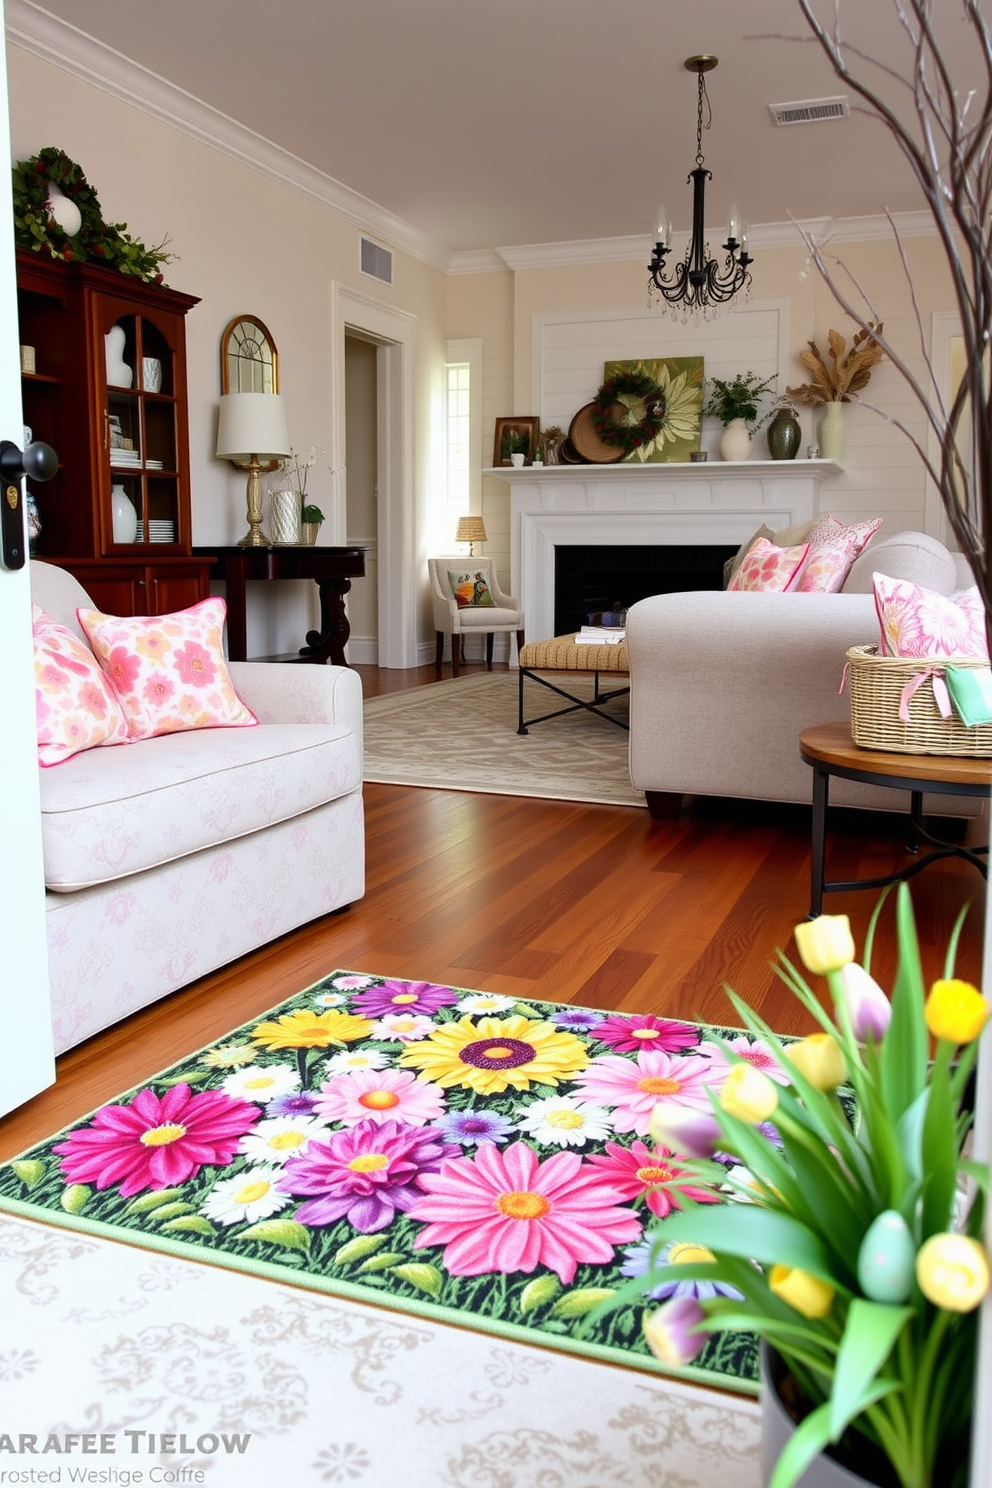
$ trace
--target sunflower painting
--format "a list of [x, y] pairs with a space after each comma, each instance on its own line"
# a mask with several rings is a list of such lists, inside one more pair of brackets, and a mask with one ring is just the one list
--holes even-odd
[[687, 461], [691, 452], [699, 451], [703, 398], [703, 358], [698, 356], [609, 361], [604, 366], [604, 377], [628, 374], [641, 374], [649, 376], [661, 390], [665, 399], [665, 415], [655, 437], [625, 457], [627, 462], [674, 462]]

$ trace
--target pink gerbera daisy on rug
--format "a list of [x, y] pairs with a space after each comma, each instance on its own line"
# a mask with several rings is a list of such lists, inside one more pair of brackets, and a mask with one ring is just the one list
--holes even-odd
[[[783, 1067], [768, 1044], [760, 1040], [753, 1041], [744, 1036], [740, 1036], [727, 1041], [727, 1048], [734, 1054], [764, 1073], [770, 1078], [780, 1084], [785, 1085], [789, 1083], [789, 1074]], [[707, 1044], [706, 1049], [714, 1048], [714, 1045]]]
[[720, 1203], [722, 1196], [713, 1191], [684, 1182], [662, 1188], [656, 1185], [674, 1183], [684, 1172], [665, 1148], [651, 1147], [636, 1139], [629, 1148], [611, 1141], [606, 1143], [606, 1153], [590, 1154], [588, 1159], [609, 1183], [619, 1190], [627, 1200], [644, 1196], [648, 1209], [659, 1218], [664, 1218], [674, 1210], [682, 1209], [685, 1199], [700, 1203]]
[[726, 1077], [727, 1064], [718, 1051], [709, 1057], [668, 1055], [664, 1051], [647, 1049], [640, 1052], [636, 1061], [619, 1055], [607, 1055], [597, 1058], [575, 1076], [575, 1084], [580, 1087], [583, 1099], [614, 1108], [613, 1122], [616, 1132], [634, 1131], [641, 1136], [648, 1136], [652, 1111], [661, 1102], [673, 1102], [707, 1112], [711, 1110], [709, 1088], [719, 1089]]
[[325, 1083], [318, 1094], [315, 1110], [318, 1115], [331, 1122], [352, 1126], [362, 1121], [370, 1120], [380, 1123], [388, 1119], [411, 1125], [423, 1126], [436, 1120], [445, 1109], [445, 1095], [437, 1086], [420, 1080], [412, 1073], [390, 1069], [377, 1070], [361, 1069], [337, 1075]]
[[642, 1221], [631, 1209], [621, 1207], [622, 1194], [574, 1152], [561, 1152], [542, 1162], [529, 1144], [520, 1140], [501, 1150], [494, 1142], [482, 1145], [474, 1157], [445, 1160], [439, 1172], [422, 1172], [419, 1186], [428, 1192], [416, 1198], [408, 1212], [411, 1218], [428, 1221], [415, 1246], [444, 1245], [444, 1264], [452, 1275], [468, 1276], [492, 1273], [529, 1273], [542, 1265], [557, 1273], [563, 1285], [572, 1282], [579, 1263], [608, 1263], [615, 1247], [641, 1235]]
[[146, 1188], [161, 1189], [183, 1183], [207, 1164], [222, 1166], [230, 1162], [244, 1136], [260, 1117], [259, 1106], [214, 1090], [192, 1094], [189, 1085], [182, 1082], [158, 1096], [149, 1088], [142, 1089], [130, 1104], [105, 1106], [97, 1111], [90, 1126], [70, 1132], [66, 1141], [52, 1149], [62, 1155], [61, 1166], [70, 1183], [92, 1183], [99, 1191], [118, 1183], [122, 1197], [129, 1197]]
[[633, 1016], [616, 1014], [608, 1017], [598, 1024], [593, 1031], [596, 1040], [606, 1043], [619, 1052], [631, 1052], [643, 1048], [660, 1049], [667, 1052], [677, 1052], [699, 1044], [699, 1028], [676, 1021], [659, 1018], [653, 1015]]

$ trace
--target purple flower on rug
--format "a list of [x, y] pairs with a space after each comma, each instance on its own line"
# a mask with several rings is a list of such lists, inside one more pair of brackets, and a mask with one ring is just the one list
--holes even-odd
[[622, 1206], [622, 1195], [574, 1152], [559, 1152], [542, 1162], [530, 1144], [520, 1140], [501, 1150], [493, 1143], [482, 1144], [476, 1155], [444, 1162], [439, 1171], [425, 1172], [420, 1179], [425, 1192], [414, 1198], [409, 1217], [427, 1222], [414, 1247], [444, 1245], [444, 1264], [454, 1276], [476, 1276], [493, 1272], [528, 1273], [544, 1265], [568, 1286], [580, 1263], [608, 1263], [614, 1259], [614, 1247], [639, 1236], [643, 1223], [631, 1209]]
[[550, 1020], [557, 1028], [573, 1032], [587, 1032], [597, 1028], [604, 1021], [604, 1015], [592, 1010], [567, 1008], [553, 1014]]
[[600, 1022], [595, 1031], [596, 1039], [607, 1044], [618, 1052], [634, 1052], [642, 1048], [658, 1049], [668, 1052], [677, 1052], [699, 1044], [699, 1031], [695, 1026], [650, 1015], [638, 1016], [615, 1014]]
[[150, 1087], [141, 1089], [130, 1104], [104, 1106], [97, 1111], [90, 1126], [74, 1130], [52, 1150], [62, 1155], [61, 1168], [70, 1183], [93, 1183], [99, 1191], [119, 1183], [121, 1197], [131, 1197], [146, 1188], [159, 1189], [183, 1183], [207, 1164], [225, 1166], [234, 1156], [241, 1138], [251, 1129], [261, 1114], [257, 1105], [212, 1090], [194, 1094], [184, 1082], [167, 1090], [160, 1098]]
[[266, 1117], [281, 1116], [306, 1116], [315, 1114], [318, 1097], [312, 1092], [298, 1091], [277, 1097], [268, 1103], [266, 1109]]
[[296, 1212], [294, 1218], [307, 1226], [331, 1225], [343, 1217], [359, 1232], [372, 1233], [388, 1227], [398, 1210], [405, 1213], [419, 1194], [422, 1176], [436, 1171], [444, 1158], [454, 1152], [435, 1129], [408, 1126], [391, 1120], [380, 1123], [370, 1120], [311, 1142], [306, 1152], [285, 1165], [283, 1183], [292, 1193], [311, 1197]]
[[[722, 1195], [688, 1181], [673, 1183], [682, 1177], [684, 1171], [664, 1148], [650, 1148], [643, 1141], [635, 1140], [629, 1148], [611, 1141], [606, 1142], [606, 1153], [590, 1154], [588, 1161], [600, 1171], [604, 1179], [617, 1188], [627, 1200], [643, 1197], [650, 1212], [660, 1218], [684, 1207], [685, 1200], [701, 1203], [722, 1203]], [[657, 1187], [661, 1184], [674, 1184], [670, 1187]]]
[[[685, 1242], [674, 1242], [666, 1245], [652, 1257], [656, 1242], [648, 1237], [625, 1251], [620, 1269], [622, 1275], [634, 1278], [647, 1275], [659, 1266], [715, 1262], [714, 1254], [704, 1247]], [[742, 1294], [729, 1284], [704, 1280], [677, 1280], [670, 1273], [667, 1278], [646, 1290], [644, 1294], [654, 1300], [689, 1297], [699, 1299], [723, 1296], [741, 1300]]]
[[380, 1018], [388, 1014], [399, 1012], [432, 1015], [443, 1007], [454, 1005], [459, 999], [460, 994], [449, 988], [425, 982], [388, 980], [380, 985], [370, 987], [357, 994], [353, 1000], [353, 1007], [368, 1018]]
[[[766, 1121], [758, 1124], [754, 1129], [758, 1134], [762, 1136], [774, 1146], [781, 1147], [783, 1143], [781, 1136], [773, 1122]], [[713, 1153], [713, 1160], [729, 1166], [736, 1166], [740, 1161], [738, 1156], [719, 1150]]]
[[515, 1124], [507, 1117], [497, 1112], [478, 1110], [448, 1112], [437, 1125], [447, 1141], [466, 1147], [489, 1142], [503, 1144], [516, 1129]]

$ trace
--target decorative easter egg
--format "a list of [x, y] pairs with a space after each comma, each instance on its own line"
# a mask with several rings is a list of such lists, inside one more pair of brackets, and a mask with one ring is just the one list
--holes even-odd
[[878, 1215], [865, 1234], [859, 1253], [857, 1267], [858, 1280], [864, 1294], [872, 1300], [882, 1303], [894, 1304], [903, 1302], [909, 1297], [913, 1282], [916, 1251], [912, 1236], [904, 1219], [897, 1211], [887, 1210]]

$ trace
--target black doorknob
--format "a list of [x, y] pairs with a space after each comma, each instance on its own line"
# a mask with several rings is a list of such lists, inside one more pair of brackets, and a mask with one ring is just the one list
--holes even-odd
[[27, 445], [23, 452], [11, 441], [4, 440], [0, 442], [0, 485], [2, 492], [0, 503], [0, 529], [3, 563], [6, 568], [13, 570], [22, 568], [25, 560], [25, 542], [22, 480], [25, 475], [38, 482], [50, 480], [58, 470], [58, 458], [51, 446], [39, 441]]

